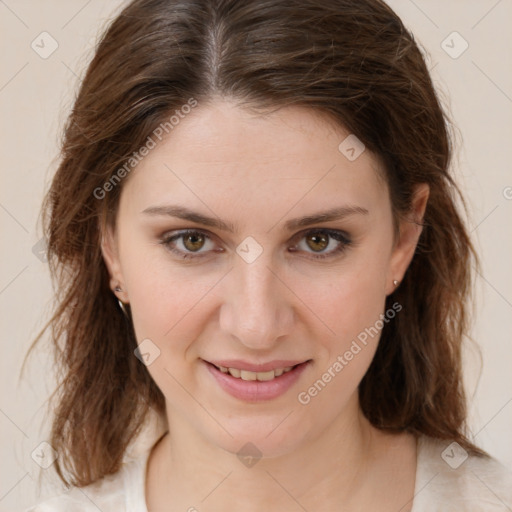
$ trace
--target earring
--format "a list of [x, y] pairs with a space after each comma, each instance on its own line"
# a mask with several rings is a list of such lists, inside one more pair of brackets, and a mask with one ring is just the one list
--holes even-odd
[[[123, 302], [119, 299], [117, 299], [119, 306], [125, 316], [128, 318], [128, 314], [125, 306]], [[114, 291], [117, 292], [122, 292], [122, 289], [119, 284], [115, 286]]]
[[397, 280], [393, 280], [393, 284], [395, 287], [395, 288], [399, 285], [399, 281]]
[[118, 299], [118, 303], [120, 308], [125, 316], [128, 318], [128, 314], [126, 308], [124, 304], [121, 300]]

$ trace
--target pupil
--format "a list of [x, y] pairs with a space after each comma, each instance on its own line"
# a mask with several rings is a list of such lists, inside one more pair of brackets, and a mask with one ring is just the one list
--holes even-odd
[[188, 250], [195, 251], [201, 248], [203, 243], [204, 239], [202, 235], [195, 234], [191, 234], [186, 236], [184, 244], [187, 248]]
[[328, 246], [328, 243], [327, 236], [319, 234], [314, 234], [309, 237], [309, 240], [313, 242], [313, 244], [319, 244], [320, 246], [319, 248], [315, 247], [308, 243], [308, 244], [313, 250], [318, 252], [324, 249]]

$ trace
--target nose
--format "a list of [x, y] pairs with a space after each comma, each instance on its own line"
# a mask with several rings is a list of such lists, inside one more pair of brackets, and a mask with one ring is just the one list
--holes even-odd
[[279, 340], [291, 333], [294, 321], [294, 315], [293, 294], [279, 276], [279, 272], [270, 267], [268, 259], [261, 255], [257, 260], [251, 263], [247, 263], [241, 259], [235, 263], [235, 267], [228, 276], [224, 291], [224, 299], [220, 312], [220, 328], [228, 337], [235, 338], [238, 342], [251, 349], [263, 351], [272, 349]]

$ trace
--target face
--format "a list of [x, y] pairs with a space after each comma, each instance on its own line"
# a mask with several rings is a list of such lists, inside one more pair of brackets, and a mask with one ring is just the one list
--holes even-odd
[[[388, 189], [381, 176], [378, 159], [367, 150], [355, 159], [349, 159], [337, 148], [350, 133], [315, 112], [298, 107], [287, 107], [266, 116], [253, 115], [231, 103], [220, 101], [196, 107], [137, 166], [123, 184], [115, 232], [108, 232], [101, 247], [113, 281], [122, 287], [117, 297], [130, 304], [136, 337], [146, 358], [149, 372], [165, 396], [169, 421], [176, 418], [211, 443], [233, 452], [249, 441], [270, 457], [290, 451], [320, 435], [357, 406], [357, 388], [374, 355], [382, 326], [400, 312], [385, 313], [385, 297], [394, 290], [393, 280], [400, 281], [412, 257], [420, 231], [416, 225], [402, 222], [400, 238], [395, 237]], [[421, 218], [429, 191], [420, 187], [415, 197], [413, 214]]]

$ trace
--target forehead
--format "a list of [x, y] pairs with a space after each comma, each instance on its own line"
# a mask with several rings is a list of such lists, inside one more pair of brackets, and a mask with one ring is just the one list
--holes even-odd
[[366, 149], [355, 159], [349, 159], [345, 151], [346, 141], [358, 151], [362, 150], [348, 131], [321, 113], [302, 107], [285, 107], [268, 114], [257, 114], [241, 108], [231, 102], [217, 101], [199, 105], [180, 120], [137, 166], [124, 185], [132, 203], [145, 206], [163, 201], [180, 193], [196, 204], [207, 201], [217, 205], [222, 204], [229, 198], [241, 207], [279, 201], [290, 206], [299, 200], [303, 207], [318, 205], [318, 202], [333, 202], [337, 196], [340, 201], [374, 203], [387, 194], [386, 187], [380, 177], [381, 169], [378, 159]]

